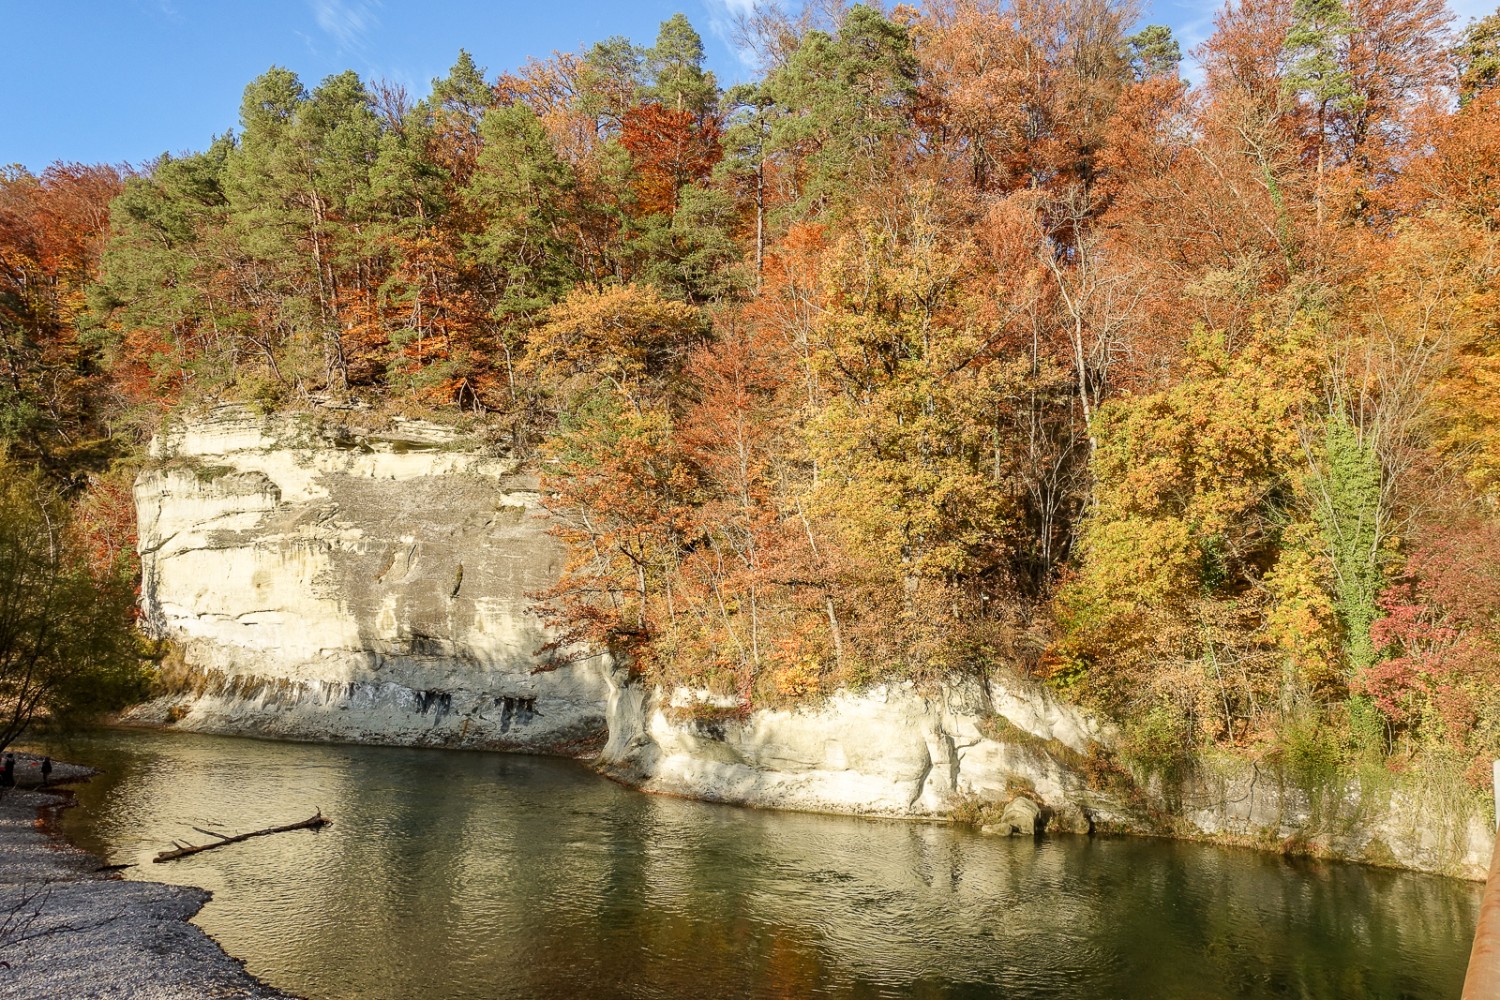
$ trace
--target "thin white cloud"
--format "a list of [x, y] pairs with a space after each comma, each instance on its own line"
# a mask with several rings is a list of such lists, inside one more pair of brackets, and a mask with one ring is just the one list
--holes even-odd
[[756, 58], [752, 50], [738, 46], [734, 40], [734, 22], [736, 17], [751, 14], [755, 5], [755, 0], [702, 0], [709, 16], [709, 29], [734, 52], [742, 64], [749, 68], [755, 68]]
[[378, 0], [311, 0], [311, 7], [318, 25], [337, 45], [341, 51], [352, 52], [362, 51], [369, 35], [380, 23], [375, 11], [380, 5]]
[[[1211, 6], [1199, 3], [1175, 2], [1169, 5], [1170, 14], [1163, 13], [1173, 27], [1173, 32], [1180, 45], [1183, 56], [1182, 73], [1194, 86], [1202, 83], [1204, 70], [1195, 53], [1199, 46], [1212, 35], [1215, 25], [1215, 20], [1223, 4]], [[1143, 18], [1143, 23], [1162, 19], [1149, 17]]]

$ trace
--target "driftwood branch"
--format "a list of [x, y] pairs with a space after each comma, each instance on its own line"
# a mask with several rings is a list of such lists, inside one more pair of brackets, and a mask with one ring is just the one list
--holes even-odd
[[162, 852], [153, 859], [153, 863], [161, 863], [257, 837], [303, 829], [319, 829], [332, 821], [323, 816], [320, 809], [313, 817], [296, 823], [263, 829], [235, 836], [228, 836], [192, 827], [199, 832], [220, 838], [218, 842], [201, 845], [191, 845], [174, 840], [175, 849]]

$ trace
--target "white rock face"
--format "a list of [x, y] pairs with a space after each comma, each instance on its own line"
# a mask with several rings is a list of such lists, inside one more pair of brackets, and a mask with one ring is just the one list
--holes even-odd
[[1344, 786], [1308, 790], [1287, 779], [1285, 773], [1239, 760], [1209, 761], [1184, 785], [1176, 808], [1192, 832], [1274, 848], [1312, 846], [1332, 856], [1482, 880], [1489, 870], [1495, 834], [1487, 813], [1467, 794], [1455, 794], [1454, 786], [1417, 773], [1369, 782], [1355, 780]]
[[1087, 784], [1081, 764], [1094, 747], [1113, 742], [1114, 733], [1041, 686], [1017, 679], [953, 682], [925, 696], [910, 684], [891, 684], [856, 693], [842, 691], [822, 705], [790, 711], [755, 711], [746, 718], [707, 723], [684, 720], [681, 710], [693, 697], [679, 690], [669, 697], [618, 680], [609, 700], [610, 738], [598, 762], [605, 772], [647, 791], [773, 808], [897, 817], [944, 817], [960, 806], [979, 803], [998, 808], [1024, 794], [1040, 801], [1050, 829], [1082, 832], [1099, 823], [1121, 830], [1223, 840], [1271, 849], [1313, 850], [1330, 856], [1470, 878], [1484, 878], [1494, 841], [1487, 819], [1468, 797], [1441, 808], [1411, 779], [1378, 788], [1347, 787], [1310, 793], [1277, 771], [1230, 758], [1212, 763], [1169, 794], [1156, 782], [1147, 782], [1135, 802]]
[[537, 673], [545, 633], [529, 611], [528, 594], [554, 582], [562, 554], [545, 530], [535, 480], [510, 459], [487, 454], [438, 425], [410, 422], [372, 433], [309, 417], [264, 418], [232, 406], [165, 429], [151, 445], [155, 464], [136, 480], [144, 614], [152, 630], [173, 642], [200, 680], [198, 696], [158, 702], [145, 715], [174, 709], [183, 728], [298, 738], [444, 744], [566, 752], [586, 749], [602, 739], [609, 688], [603, 663], [588, 662]]
[[[1056, 759], [1056, 754], [1087, 752], [1089, 740], [1102, 736], [1098, 724], [1040, 687], [1017, 680], [1004, 685], [992, 680], [987, 688], [976, 681], [952, 682], [936, 693], [922, 694], [911, 683], [882, 685], [856, 693], [841, 691], [820, 706], [791, 710], [757, 710], [747, 718], [716, 722], [676, 721], [672, 701], [637, 686], [618, 684], [610, 700], [610, 739], [599, 761], [606, 772], [650, 791], [767, 807], [899, 817], [941, 817], [966, 800], [1004, 804], [1023, 789], [1047, 803], [1056, 828], [1086, 831], [1094, 820], [1127, 823], [1129, 812], [1111, 796], [1089, 789], [1081, 777]], [[998, 703], [1008, 706], [1015, 739], [999, 740], [986, 736], [980, 727]]]

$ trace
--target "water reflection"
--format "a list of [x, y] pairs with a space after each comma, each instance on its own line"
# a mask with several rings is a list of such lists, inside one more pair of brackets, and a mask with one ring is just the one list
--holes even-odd
[[297, 745], [176, 734], [109, 732], [48, 748], [60, 756], [106, 767], [64, 822], [69, 835], [115, 862], [146, 861], [175, 838], [203, 841], [193, 826], [241, 831], [303, 818], [320, 806], [336, 823], [325, 831], [264, 838], [164, 865], [144, 864], [131, 875], [204, 885], [217, 895], [197, 920], [256, 975], [309, 998], [645, 997], [1018, 998], [1441, 997], [1458, 994], [1477, 910], [1478, 888], [1467, 883], [1164, 842], [1064, 837], [1039, 843], [993, 839], [939, 826], [759, 812], [640, 795], [602, 780], [574, 762], [472, 753]]

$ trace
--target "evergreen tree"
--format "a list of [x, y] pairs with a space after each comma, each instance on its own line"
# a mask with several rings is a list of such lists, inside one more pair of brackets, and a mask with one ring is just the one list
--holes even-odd
[[699, 305], [734, 295], [744, 288], [745, 276], [737, 269], [743, 255], [732, 234], [737, 219], [733, 200], [721, 191], [690, 185], [681, 191], [678, 205], [670, 215], [656, 214], [645, 219], [629, 246], [638, 276], [673, 297]]
[[1175, 79], [1179, 76], [1182, 55], [1179, 43], [1173, 36], [1170, 27], [1163, 25], [1150, 25], [1126, 39], [1132, 69], [1138, 81], [1163, 76]]
[[584, 57], [577, 80], [576, 104], [579, 111], [594, 120], [601, 135], [617, 133], [625, 112], [636, 103], [643, 85], [643, 51], [627, 38], [615, 36], [592, 45]]
[[1324, 192], [1330, 133], [1339, 117], [1357, 111], [1362, 101], [1354, 88], [1352, 78], [1346, 67], [1344, 54], [1355, 25], [1342, 0], [1294, 0], [1291, 25], [1283, 48], [1287, 66], [1282, 85], [1288, 94], [1307, 103], [1314, 118], [1316, 149], [1316, 212], [1319, 225], [1324, 221]]
[[481, 125], [483, 145], [475, 173], [465, 193], [467, 206], [485, 221], [484, 229], [469, 240], [476, 260], [491, 269], [497, 283], [495, 313], [498, 318], [520, 317], [558, 301], [579, 276], [568, 235], [568, 218], [575, 184], [570, 169], [558, 158], [534, 112], [520, 103], [489, 110]]
[[298, 341], [321, 356], [321, 372], [299, 364], [292, 376], [306, 387], [348, 388], [349, 366], [343, 342], [341, 312], [351, 299], [372, 292], [368, 277], [360, 273], [361, 261], [371, 250], [362, 237], [361, 219], [374, 202], [369, 172], [379, 152], [380, 128], [367, 91], [352, 70], [325, 79], [310, 96], [291, 72], [276, 67], [249, 85], [242, 106], [241, 145], [226, 165], [230, 225], [236, 244], [267, 289], [277, 294], [258, 303], [262, 337], [275, 342]]
[[679, 12], [661, 24], [656, 44], [644, 54], [644, 70], [651, 83], [643, 90], [643, 96], [675, 110], [689, 112], [700, 120], [714, 114], [718, 100], [718, 87], [713, 74], [703, 70], [704, 51], [701, 38], [684, 15]]
[[447, 172], [457, 186], [467, 181], [481, 147], [480, 124], [487, 110], [496, 105], [495, 91], [484, 79], [484, 73], [466, 50], [460, 50], [458, 58], [446, 77], [432, 80], [432, 94], [418, 107], [418, 114], [430, 131], [430, 146], [428, 154], [433, 163]]
[[907, 29], [863, 3], [850, 9], [835, 37], [821, 31], [808, 31], [785, 65], [769, 76], [765, 86], [775, 102], [786, 110], [771, 127], [768, 149], [794, 160], [794, 205], [802, 212], [845, 201], [856, 191], [880, 178], [893, 165], [891, 144], [910, 129], [910, 106], [916, 92], [916, 63]]
[[778, 110], [769, 92], [761, 85], [744, 84], [732, 88], [725, 97], [730, 109], [722, 140], [725, 157], [718, 168], [738, 192], [740, 203], [749, 202], [754, 217], [754, 282], [757, 292], [763, 274], [767, 240], [767, 161], [773, 121]]

